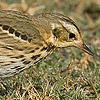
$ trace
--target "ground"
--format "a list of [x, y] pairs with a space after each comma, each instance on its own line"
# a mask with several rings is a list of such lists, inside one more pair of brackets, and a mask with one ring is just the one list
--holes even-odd
[[43, 12], [57, 12], [62, 13], [72, 18], [77, 24], [81, 31], [84, 42], [89, 46], [94, 53], [93, 57], [85, 53], [80, 50], [73, 47], [67, 48], [63, 48], [59, 49], [45, 59], [40, 62], [40, 63], [25, 71], [13, 77], [8, 78], [6, 79], [0, 80], [0, 100], [31, 100], [99, 100], [100, 98], [100, 16], [100, 1], [98, 0], [25, 0], [0, 0], [0, 9], [13, 9], [22, 11], [24, 13], [35, 14]]

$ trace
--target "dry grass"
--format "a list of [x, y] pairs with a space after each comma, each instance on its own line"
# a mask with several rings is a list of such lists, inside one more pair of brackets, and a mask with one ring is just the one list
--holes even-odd
[[4, 9], [18, 10], [32, 15], [37, 13], [46, 12], [58, 12], [63, 13], [74, 19], [80, 28], [85, 42], [90, 46], [91, 44], [91, 47], [96, 56], [92, 57], [74, 48], [71, 48], [61, 49], [57, 51], [50, 56], [45, 60], [44, 60], [32, 68], [26, 70], [18, 75], [15, 76], [7, 79], [1, 80], [0, 91], [0, 100], [99, 100], [100, 98], [100, 46], [100, 16], [100, 1], [98, 0], [40, 0], [20, 0], [7, 0], [9, 1], [4, 0], [0, 0], [0, 9]]

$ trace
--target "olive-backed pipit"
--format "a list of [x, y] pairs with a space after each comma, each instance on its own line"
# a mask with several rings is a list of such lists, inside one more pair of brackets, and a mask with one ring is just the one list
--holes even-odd
[[26, 15], [19, 12], [14, 11], [10, 11], [6, 10], [8, 11], [0, 11], [0, 77], [9, 77], [14, 75], [32, 66], [38, 62], [43, 58], [44, 58], [49, 54], [53, 52], [56, 48], [63, 47], [74, 46], [79, 48], [92, 55], [93, 54], [87, 46], [83, 43], [80, 31], [75, 22], [66, 16], [62, 14], [54, 13], [44, 13], [33, 16], [29, 15]]

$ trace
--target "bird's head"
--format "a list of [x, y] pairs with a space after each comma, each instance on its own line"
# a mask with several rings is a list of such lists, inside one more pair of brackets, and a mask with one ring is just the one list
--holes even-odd
[[86, 52], [91, 55], [93, 55], [92, 51], [85, 45], [82, 39], [81, 33], [79, 29], [73, 20], [68, 17], [63, 15], [63, 14], [54, 13], [52, 14], [45, 14], [44, 16], [47, 20], [48, 18], [48, 21], [46, 25], [48, 28], [49, 26], [50, 25], [52, 29], [51, 28], [49, 33], [52, 35], [47, 39], [46, 38], [47, 42], [53, 43], [52, 44], [56, 47], [64, 47], [73, 46], [78, 48]]

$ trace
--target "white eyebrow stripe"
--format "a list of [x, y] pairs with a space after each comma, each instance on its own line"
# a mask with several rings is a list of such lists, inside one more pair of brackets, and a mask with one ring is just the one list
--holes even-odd
[[71, 24], [72, 23], [67, 23], [63, 21], [59, 20], [59, 21], [63, 26], [64, 27], [70, 32], [77, 33], [78, 33], [78, 30], [75, 25]]

